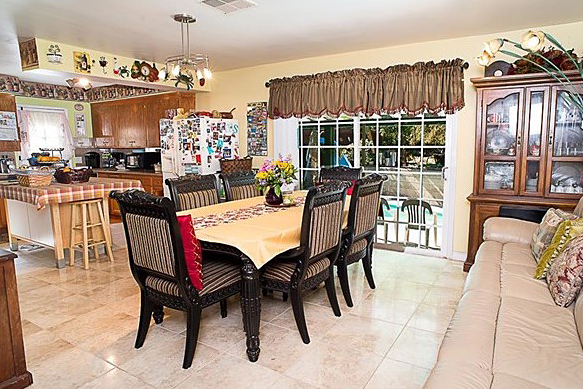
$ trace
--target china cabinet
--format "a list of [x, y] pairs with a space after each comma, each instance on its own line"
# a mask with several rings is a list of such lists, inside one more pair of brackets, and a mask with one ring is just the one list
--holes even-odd
[[[525, 208], [542, 208], [555, 207], [569, 210], [574, 208], [578, 200], [583, 194], [583, 113], [578, 111], [572, 102], [568, 89], [545, 74], [529, 74], [497, 77], [475, 78], [471, 80], [477, 90], [477, 118], [473, 192], [468, 198], [471, 204], [470, 217], [470, 232], [467, 257], [464, 269], [469, 271], [478, 247], [482, 240], [482, 225], [487, 218], [498, 215], [502, 206]], [[577, 87], [577, 91], [583, 93], [583, 83], [576, 73], [569, 73]]]

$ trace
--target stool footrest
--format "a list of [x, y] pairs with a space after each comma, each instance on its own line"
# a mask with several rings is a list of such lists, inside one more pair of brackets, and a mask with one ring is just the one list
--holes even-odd
[[[89, 239], [87, 243], [87, 247], [92, 247], [101, 244], [105, 244], [107, 243], [106, 240], [94, 241], [90, 239]], [[83, 246], [83, 241], [81, 241], [74, 244], [75, 247], [80, 246], [81, 249]]]
[[[101, 226], [104, 224], [100, 223], [96, 223], [94, 224], [89, 224], [88, 223], [87, 228], [98, 227], [96, 226]], [[73, 229], [78, 230], [82, 230], [82, 225], [78, 225], [74, 227], [73, 228]]]

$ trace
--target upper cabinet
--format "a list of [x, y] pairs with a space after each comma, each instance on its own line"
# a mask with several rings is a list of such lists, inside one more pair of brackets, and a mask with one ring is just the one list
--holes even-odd
[[159, 120], [164, 117], [167, 110], [181, 108], [188, 110], [195, 108], [195, 98], [193, 93], [176, 92], [148, 96], [96, 103], [91, 104], [94, 137], [100, 140], [95, 143], [114, 148], [133, 148], [160, 147], [159, 130]]
[[[478, 121], [476, 139], [476, 152], [474, 193], [480, 194], [551, 197], [558, 198], [579, 198], [583, 192], [583, 115], [575, 107], [568, 92], [561, 86], [554, 84], [549, 79], [545, 82], [516, 82], [517, 77], [510, 76], [511, 81], [506, 86], [502, 80], [492, 80], [490, 84], [483, 79], [473, 80], [478, 88]], [[579, 90], [583, 94], [583, 83]]]
[[[15, 97], [10, 94], [0, 93], [0, 111], [7, 111], [16, 113], [16, 104]], [[20, 151], [20, 140], [0, 140], [0, 151]], [[20, 132], [18, 129], [19, 139], [20, 137]]]

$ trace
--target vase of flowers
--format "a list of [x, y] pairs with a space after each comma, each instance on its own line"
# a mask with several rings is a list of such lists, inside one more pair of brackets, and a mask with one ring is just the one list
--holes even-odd
[[283, 202], [283, 191], [289, 186], [293, 185], [294, 180], [297, 180], [296, 174], [298, 169], [293, 164], [290, 156], [284, 159], [280, 156], [278, 160], [271, 160], [267, 159], [261, 167], [255, 178], [257, 188], [265, 195], [265, 200], [268, 205], [277, 206], [281, 205]]

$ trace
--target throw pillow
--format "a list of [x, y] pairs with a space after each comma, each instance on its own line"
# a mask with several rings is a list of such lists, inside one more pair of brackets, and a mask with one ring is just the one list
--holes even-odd
[[356, 180], [351, 180], [351, 186], [348, 188], [347, 189], [346, 194], [348, 195], [352, 195], [353, 190], [356, 182]]
[[570, 242], [568, 246], [551, 264], [547, 277], [549, 289], [556, 304], [562, 307], [567, 307], [575, 300], [583, 285], [583, 235], [579, 235]]
[[202, 270], [202, 246], [196, 237], [194, 229], [192, 225], [192, 219], [190, 215], [177, 216], [183, 248], [185, 261], [189, 277], [192, 284], [199, 291], [203, 289]]
[[535, 272], [535, 278], [540, 279], [545, 278], [552, 261], [562, 253], [572, 239], [583, 233], [583, 218], [579, 219], [567, 220], [560, 223], [550, 244], [542, 254]]
[[531, 249], [534, 259], [538, 263], [542, 254], [551, 242], [560, 223], [565, 220], [574, 219], [578, 218], [576, 215], [557, 209], [550, 208], [546, 213], [538, 228], [533, 235], [531, 245]]

